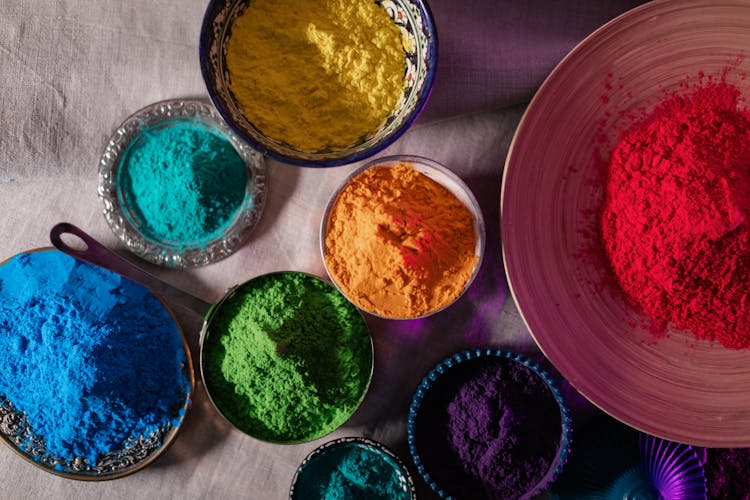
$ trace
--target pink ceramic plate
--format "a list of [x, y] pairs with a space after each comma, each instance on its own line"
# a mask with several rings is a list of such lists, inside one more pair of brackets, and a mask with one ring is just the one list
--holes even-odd
[[621, 291], [609, 282], [603, 259], [596, 254], [596, 222], [605, 184], [601, 168], [615, 142], [638, 115], [651, 108], [668, 92], [680, 92], [700, 81], [700, 74], [719, 76], [729, 68], [724, 76], [750, 98], [750, 80], [744, 77], [749, 66], [742, 57], [750, 51], [750, 1], [678, 0], [653, 2], [628, 12], [594, 32], [562, 61], [537, 93], [518, 128], [506, 163], [501, 208], [504, 259], [512, 292], [531, 333], [544, 353], [583, 395], [611, 415], [636, 428], [667, 439], [696, 445], [721, 447], [750, 446], [750, 350], [733, 351], [716, 344], [695, 341], [690, 333], [671, 331], [658, 340], [648, 332], [644, 315], [627, 304]]

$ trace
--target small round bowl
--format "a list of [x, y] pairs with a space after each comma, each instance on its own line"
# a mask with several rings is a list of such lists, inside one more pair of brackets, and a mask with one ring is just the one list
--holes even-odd
[[[468, 186], [455, 174], [444, 166], [432, 160], [422, 157], [407, 155], [395, 155], [372, 160], [352, 172], [330, 198], [322, 220], [320, 232], [320, 246], [324, 264], [326, 271], [332, 282], [350, 301], [368, 313], [381, 318], [402, 320], [417, 319], [427, 317], [442, 311], [457, 301], [468, 289], [476, 277], [482, 264], [485, 246], [485, 226], [480, 206]], [[436, 309], [414, 317], [397, 317], [382, 315], [375, 311], [364, 308], [345, 293], [337, 282], [337, 278], [331, 271], [326, 262], [326, 256], [329, 252], [326, 246], [326, 237], [328, 230], [329, 219], [333, 208], [339, 196], [353, 178], [371, 167], [383, 167], [388, 168], [405, 163], [450, 191], [472, 214], [474, 223], [473, 228], [476, 241], [475, 254], [477, 258], [474, 268], [470, 277], [466, 282], [462, 290], [451, 302], [447, 303]]]
[[314, 152], [306, 152], [267, 137], [245, 117], [228, 86], [229, 74], [226, 65], [226, 44], [230, 36], [232, 23], [242, 14], [251, 2], [250, 0], [211, 0], [204, 16], [200, 38], [200, 65], [207, 90], [217, 110], [233, 130], [256, 149], [280, 161], [300, 166], [317, 167], [331, 167], [362, 160], [382, 150], [399, 138], [419, 116], [431, 93], [438, 62], [438, 45], [436, 29], [430, 9], [425, 0], [384, 0], [378, 1], [398, 26], [410, 49], [406, 54], [403, 97], [381, 127], [363, 140], [342, 149], [333, 149]]
[[[192, 359], [189, 347], [183, 331], [171, 310], [160, 296], [154, 295], [172, 318], [179, 333], [186, 358], [180, 368], [187, 382], [183, 404], [170, 410], [178, 420], [175, 425], [169, 424], [147, 436], [133, 436], [125, 440], [119, 449], [114, 449], [99, 457], [96, 464], [89, 463], [85, 457], [62, 457], [53, 455], [47, 449], [44, 437], [34, 432], [29, 423], [25, 414], [14, 407], [13, 402], [0, 394], [0, 440], [23, 459], [46, 472], [69, 479], [94, 482], [122, 478], [141, 470], [150, 465], [169, 448], [176, 438], [191, 404], [195, 383]], [[37, 248], [17, 254], [33, 254], [41, 252], [55, 252], [55, 248]], [[0, 267], [9, 263], [15, 256], [0, 262]]]
[[[99, 177], [98, 194], [104, 205], [104, 216], [113, 232], [125, 245], [128, 249], [143, 259], [155, 264], [172, 268], [184, 268], [206, 265], [225, 258], [240, 248], [247, 240], [262, 214], [266, 197], [266, 170], [264, 157], [239, 139], [235, 133], [229, 129], [209, 103], [198, 100], [168, 100], [155, 103], [138, 111], [126, 119], [113, 133], [106, 145], [99, 163]], [[142, 222], [134, 211], [120, 186], [120, 177], [128, 157], [129, 149], [145, 131], [156, 130], [184, 123], [197, 123], [214, 133], [228, 139], [245, 164], [248, 178], [243, 201], [233, 218], [220, 235], [206, 241], [182, 242], [159, 240], [143, 231]]]
[[[554, 480], [564, 467], [570, 450], [571, 434], [571, 423], [568, 410], [554, 381], [532, 361], [520, 355], [496, 349], [476, 349], [463, 351], [450, 356], [439, 363], [424, 377], [413, 396], [408, 414], [407, 431], [410, 452], [418, 471], [424, 480], [439, 497], [446, 498], [467, 496], [480, 498], [488, 493], [482, 482], [465, 472], [451, 444], [445, 439], [448, 435], [448, 403], [463, 382], [491, 363], [507, 363], [519, 365], [526, 368], [531, 376], [539, 377], [559, 411], [560, 433], [549, 468], [540, 481], [525, 491], [518, 492], [518, 498], [532, 498], [541, 492]], [[434, 462], [436, 458], [444, 462], [440, 464], [441, 472], [435, 470]], [[425, 442], [436, 448], [430, 453], [425, 453]]]
[[[361, 387], [358, 399], [347, 412], [331, 416], [332, 420], [328, 424], [321, 426], [313, 433], [300, 437], [270, 437], [257, 430], [263, 425], [259, 424], [254, 430], [249, 428], [228, 414], [227, 407], [233, 406], [236, 401], [222, 400], [217, 387], [227, 382], [220, 376], [212, 375], [208, 359], [211, 355], [211, 351], [219, 349], [220, 340], [215, 337], [225, 335], [224, 331], [215, 330], [217, 322], [220, 321], [221, 312], [232, 311], [236, 312], [237, 305], [232, 302], [237, 296], [244, 293], [246, 287], [252, 287], [262, 280], [270, 280], [285, 276], [300, 276], [321, 284], [332, 292], [338, 294], [338, 290], [326, 280], [314, 275], [297, 271], [278, 271], [257, 276], [228, 290], [226, 294], [214, 305], [210, 307], [204, 318], [204, 322], [200, 335], [200, 365], [201, 378], [212, 406], [222, 418], [240, 432], [255, 439], [276, 444], [300, 444], [319, 439], [333, 432], [345, 423], [361, 405], [364, 400], [371, 383], [374, 367], [374, 348], [373, 341], [364, 317], [358, 309], [342, 298], [342, 303], [349, 307], [353, 315], [362, 325], [367, 335], [367, 353], [369, 357], [369, 365], [366, 375], [366, 380]], [[279, 339], [274, 339], [277, 350], [289, 349], [290, 345], [284, 345]], [[296, 388], [290, 383], [284, 390], [292, 391]], [[332, 335], [338, 333], [333, 329], [327, 329]], [[291, 328], [303, 328], [298, 324], [293, 324]], [[305, 374], [305, 378], [311, 378], [310, 374]], [[354, 373], [349, 373], [349, 377], [354, 377]], [[246, 293], [252, 293], [252, 289]]]
[[[316, 486], [321, 486], [322, 482], [327, 480], [331, 474], [337, 471], [339, 463], [336, 457], [350, 450], [357, 450], [364, 451], [376, 458], [383, 464], [392, 468], [398, 478], [398, 483], [391, 486], [399, 492], [392, 500], [414, 500], [416, 496], [416, 490], [411, 476], [403, 462], [390, 450], [380, 443], [363, 437], [346, 437], [330, 441], [313, 450], [303, 461], [298, 468], [292, 481], [289, 496], [291, 500], [297, 500], [319, 498], [319, 492]], [[367, 482], [370, 486], [377, 478], [367, 477]]]

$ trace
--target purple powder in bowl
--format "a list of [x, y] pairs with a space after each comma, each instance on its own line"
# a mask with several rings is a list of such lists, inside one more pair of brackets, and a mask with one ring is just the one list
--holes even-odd
[[410, 442], [415, 461], [430, 486], [442, 496], [478, 499], [512, 499], [538, 492], [551, 480], [560, 461], [558, 457], [566, 452], [568, 437], [564, 429], [568, 427], [567, 416], [553, 387], [533, 368], [521, 361], [498, 354], [503, 351], [481, 351], [487, 355], [473, 355], [476, 351], [467, 351], [464, 358], [443, 370], [437, 369], [438, 373], [429, 386], [415, 397], [421, 396], [421, 403], [413, 404], [410, 419]]

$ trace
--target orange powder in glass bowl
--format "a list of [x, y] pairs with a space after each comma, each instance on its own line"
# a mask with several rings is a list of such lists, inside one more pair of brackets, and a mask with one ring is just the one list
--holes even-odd
[[413, 319], [433, 314], [447, 307], [460, 297], [474, 278], [481, 263], [484, 246], [484, 223], [476, 200], [466, 185], [453, 173], [441, 165], [428, 159], [409, 156], [394, 156], [373, 161], [354, 172], [331, 199], [321, 228], [321, 245], [326, 269], [333, 282], [350, 301], [366, 312], [388, 319]]

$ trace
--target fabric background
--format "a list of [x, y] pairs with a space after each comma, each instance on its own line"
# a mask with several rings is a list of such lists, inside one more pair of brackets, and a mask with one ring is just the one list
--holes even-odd
[[[487, 228], [486, 256], [479, 276], [466, 295], [450, 309], [423, 321], [397, 322], [369, 319], [375, 345], [376, 368], [372, 385], [360, 410], [339, 431], [316, 442], [292, 446], [267, 445], [231, 429], [210, 407], [201, 384], [197, 386], [193, 406], [174, 445], [150, 467], [131, 476], [105, 483], [82, 483], [52, 476], [25, 462], [6, 447], [0, 447], [0, 498], [15, 499], [247, 498], [284, 499], [296, 467], [311, 450], [333, 437], [362, 434], [391, 446], [407, 463], [411, 462], [406, 443], [406, 414], [411, 394], [423, 375], [441, 358], [465, 347], [494, 346], [539, 355], [508, 293], [502, 264], [499, 230], [500, 181], [506, 153], [526, 102], [553, 67], [574, 45], [602, 23], [639, 2], [628, 0], [602, 2], [595, 0], [431, 0], [439, 32], [440, 62], [434, 93], [423, 116], [409, 132], [381, 155], [404, 153], [427, 156], [451, 168], [467, 182], [479, 200]], [[206, 2], [202, 0], [0, 0], [0, 261], [27, 249], [49, 246], [48, 231], [58, 221], [74, 222], [111, 247], [122, 249], [104, 221], [96, 191], [98, 158], [110, 133], [131, 113], [150, 103], [167, 98], [206, 96], [198, 64], [198, 35]], [[234, 284], [266, 272], [289, 269], [325, 275], [318, 242], [320, 220], [331, 193], [356, 165], [323, 170], [299, 168], [269, 161], [269, 204], [250, 242], [232, 257], [201, 269], [174, 272], [139, 263], [167, 281], [213, 302]], [[175, 309], [196, 359], [200, 319]], [[415, 477], [422, 498], [432, 497], [419, 478]]]

